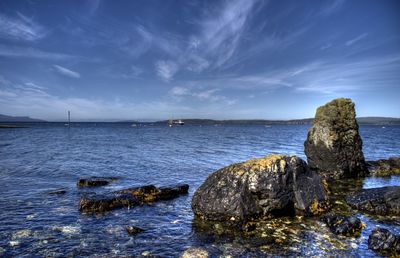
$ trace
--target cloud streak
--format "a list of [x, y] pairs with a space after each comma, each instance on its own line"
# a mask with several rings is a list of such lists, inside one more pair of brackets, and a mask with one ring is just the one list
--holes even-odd
[[36, 41], [44, 37], [46, 34], [44, 27], [35, 22], [33, 19], [27, 17], [18, 12], [16, 17], [10, 17], [0, 14], [0, 38], [15, 40], [28, 41]]
[[368, 33], [364, 33], [350, 40], [345, 43], [346, 46], [351, 46], [356, 43], [362, 40], [368, 36]]
[[155, 65], [156, 72], [159, 77], [166, 82], [169, 82], [178, 71], [179, 68], [178, 67], [176, 63], [170, 60], [159, 60], [161, 61], [157, 61]]
[[58, 65], [53, 65], [55, 71], [64, 76], [65, 76], [76, 79], [80, 78], [82, 76], [79, 73], [66, 68]]

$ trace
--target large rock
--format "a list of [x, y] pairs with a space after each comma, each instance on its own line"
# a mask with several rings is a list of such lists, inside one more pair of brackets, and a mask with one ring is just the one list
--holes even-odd
[[305, 152], [310, 168], [318, 173], [327, 177], [341, 178], [346, 177], [357, 177], [366, 175], [367, 171], [362, 150], [362, 141], [359, 134], [354, 105], [351, 99], [340, 98], [332, 101], [317, 109], [313, 125], [309, 131], [307, 139], [304, 144], [305, 148]]
[[352, 207], [358, 210], [362, 211], [366, 213], [380, 215], [400, 215], [400, 186], [392, 186], [390, 187], [375, 188], [369, 189], [364, 189], [356, 193], [350, 194], [346, 199], [347, 203]]
[[343, 216], [330, 214], [323, 217], [322, 216], [322, 221], [325, 222], [332, 232], [339, 235], [350, 236], [352, 237], [360, 235], [365, 226], [361, 221], [359, 218], [352, 216], [351, 217], [347, 216]]
[[314, 215], [323, 212], [328, 206], [327, 196], [324, 188], [318, 175], [308, 169], [307, 164], [302, 160], [295, 156], [271, 155], [263, 158], [251, 160], [226, 167], [219, 170], [210, 175], [194, 194], [192, 202], [192, 208], [197, 217], [208, 220], [223, 221], [236, 221], [252, 219], [267, 216], [302, 214], [309, 215]]
[[181, 257], [182, 258], [208, 258], [209, 256], [209, 254], [207, 250], [203, 248], [199, 247], [192, 247], [186, 250], [185, 250]]
[[391, 157], [388, 159], [382, 159], [375, 161], [367, 161], [367, 166], [369, 171], [371, 175], [376, 176], [400, 175], [400, 157]]
[[386, 254], [395, 256], [400, 255], [400, 235], [396, 235], [390, 232], [389, 230], [381, 228], [377, 228], [375, 229], [374, 229], [369, 237], [368, 242], [368, 248], [374, 251], [386, 253]]
[[167, 200], [176, 198], [180, 195], [188, 193], [189, 185], [185, 184], [169, 187], [161, 187], [159, 188], [153, 185], [149, 185], [125, 189], [106, 194], [98, 194], [90, 193], [85, 195], [80, 198], [79, 208], [81, 212], [92, 213], [104, 212], [120, 208], [131, 208], [140, 205], [150, 203], [161, 200]]

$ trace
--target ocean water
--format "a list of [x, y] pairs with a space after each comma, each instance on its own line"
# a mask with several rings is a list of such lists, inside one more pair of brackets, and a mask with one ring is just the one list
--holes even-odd
[[[153, 256], [168, 257], [177, 257], [187, 248], [193, 246], [204, 246], [212, 256], [229, 255], [236, 257], [303, 255], [323, 256], [334, 253], [341, 256], [375, 256], [367, 247], [368, 235], [375, 226], [382, 226], [400, 232], [400, 224], [396, 218], [388, 222], [384, 219], [357, 214], [367, 226], [360, 238], [345, 238], [335, 236], [318, 221], [287, 218], [296, 228], [301, 244], [294, 242], [282, 246], [245, 239], [241, 236], [228, 236], [199, 229], [193, 225], [193, 214], [190, 206], [192, 195], [210, 173], [229, 164], [274, 153], [293, 154], [304, 158], [303, 145], [309, 126], [305, 125], [259, 126], [186, 126], [178, 127], [156, 126], [132, 127], [128, 124], [106, 123], [76, 123], [69, 129], [61, 124], [31, 124], [29, 128], [11, 129], [0, 129], [0, 256], [37, 257], [94, 256], [137, 256], [148, 250]], [[190, 185], [189, 194], [170, 201], [159, 202], [130, 209], [121, 209], [99, 215], [81, 214], [78, 209], [79, 196], [88, 191], [109, 191], [148, 184], [161, 186], [178, 184], [185, 183]], [[400, 126], [360, 126], [365, 158], [369, 160], [400, 156]], [[88, 189], [77, 189], [76, 184], [78, 178], [90, 176], [116, 176], [120, 180], [105, 187]], [[362, 182], [366, 188], [400, 184], [400, 177], [369, 178]], [[127, 225], [139, 226], [147, 231], [135, 236], [129, 236], [124, 229]], [[51, 190], [66, 189], [65, 195], [48, 195]]]

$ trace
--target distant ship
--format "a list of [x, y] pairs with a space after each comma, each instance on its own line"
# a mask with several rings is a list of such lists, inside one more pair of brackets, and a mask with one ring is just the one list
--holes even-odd
[[183, 126], [185, 124], [182, 120], [178, 119], [180, 120], [174, 120], [170, 119], [168, 122], [168, 126], [170, 127], [175, 126]]

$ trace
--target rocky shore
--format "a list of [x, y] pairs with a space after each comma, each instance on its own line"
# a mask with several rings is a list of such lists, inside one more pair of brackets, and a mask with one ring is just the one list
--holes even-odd
[[[340, 188], [341, 184], [371, 176], [383, 176], [399, 174], [400, 168], [400, 158], [391, 158], [384, 160], [366, 162], [362, 149], [362, 140], [359, 133], [354, 104], [351, 99], [336, 99], [317, 109], [315, 118], [304, 145], [308, 163], [295, 156], [276, 154], [231, 165], [212, 173], [196, 191], [192, 200], [192, 209], [195, 214], [194, 225], [209, 231], [218, 230], [230, 234], [259, 235], [268, 234], [274, 236], [278, 230], [269, 229], [269, 224], [284, 216], [303, 217], [322, 221], [335, 234], [347, 237], [359, 237], [365, 226], [360, 219], [352, 215], [357, 212], [373, 215], [400, 216], [400, 187], [386, 187], [370, 189], [361, 189], [360, 185], [352, 189]], [[385, 229], [375, 229], [369, 237], [368, 244], [370, 249], [384, 255], [399, 255], [399, 241], [400, 237]], [[289, 233], [278, 241], [279, 237], [272, 238], [272, 242], [288, 241]], [[291, 239], [297, 239], [294, 234]]]

